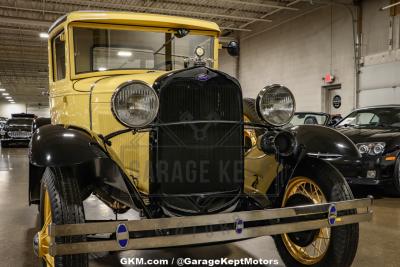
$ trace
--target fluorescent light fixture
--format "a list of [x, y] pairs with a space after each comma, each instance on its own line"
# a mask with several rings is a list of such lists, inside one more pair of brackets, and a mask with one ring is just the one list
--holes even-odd
[[386, 6], [380, 8], [381, 11], [391, 8], [395, 6], [400, 5], [400, 1], [397, 2]]
[[0, 88], [0, 92], [3, 92], [7, 90], [3, 88]]
[[118, 51], [117, 55], [121, 57], [128, 57], [132, 56], [132, 52], [128, 51]]
[[100, 67], [99, 66], [98, 71], [105, 71], [108, 69], [104, 67]]
[[4, 98], [8, 99], [12, 99], [12, 97], [11, 96], [7, 96]]
[[39, 33], [40, 38], [47, 39], [49, 36], [49, 34], [45, 32], [40, 32], [42, 33]]
[[10, 94], [8, 93], [2, 93], [3, 96], [8, 96]]
[[13, 102], [10, 102], [10, 104], [15, 104], [14, 100]]

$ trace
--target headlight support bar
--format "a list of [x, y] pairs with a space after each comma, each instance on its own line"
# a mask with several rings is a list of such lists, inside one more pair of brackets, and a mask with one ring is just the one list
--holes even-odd
[[113, 132], [103, 137], [103, 140], [107, 141], [119, 135], [126, 133], [131, 132], [135, 134], [139, 132], [148, 132], [154, 130], [155, 128], [169, 126], [185, 125], [210, 123], [211, 124], [231, 124], [242, 125], [246, 128], [251, 129], [263, 129], [267, 130], [271, 129], [271, 126], [264, 124], [249, 122], [238, 121], [216, 120], [198, 120], [196, 121], [184, 121], [165, 123], [154, 123], [150, 124], [143, 128], [133, 129], [135, 128], [128, 128]]

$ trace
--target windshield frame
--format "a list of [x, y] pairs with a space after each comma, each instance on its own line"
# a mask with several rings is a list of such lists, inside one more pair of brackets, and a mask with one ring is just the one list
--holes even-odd
[[[75, 70], [74, 41], [73, 33], [74, 27], [97, 29], [120, 30], [125, 30], [153, 32], [160, 32], [169, 33], [173, 32], [173, 28], [160, 27], [138, 26], [123, 25], [113, 24], [89, 23], [85, 22], [73, 22], [68, 25], [68, 42], [69, 44], [67, 50], [68, 50], [69, 66], [71, 75], [71, 79], [78, 79], [96, 76], [114, 75], [123, 74], [141, 73], [145, 72], [154, 71], [166, 72], [162, 70], [138, 69], [122, 69], [102, 71], [98, 71], [81, 73], [77, 74]], [[218, 69], [218, 52], [219, 48], [218, 35], [219, 33], [216, 31], [198, 30], [190, 29], [190, 34], [197, 35], [204, 35], [213, 38], [214, 47], [213, 48], [213, 57], [214, 63], [212, 64], [214, 69]]]
[[[331, 116], [330, 114], [317, 112], [295, 112], [293, 117], [292, 118], [290, 122], [291, 124], [291, 122], [296, 115], [305, 115], [304, 120], [307, 115], [314, 115], [318, 116], [325, 117], [325, 119], [322, 124], [317, 124], [315, 125], [325, 126], [329, 123]], [[304, 124], [298, 124], [301, 125], [306, 125]], [[299, 126], [297, 125], [292, 125], [295, 126]]]
[[400, 127], [390, 126], [385, 126], [387, 127], [382, 126], [378, 126], [370, 124], [350, 124], [346, 126], [344, 125], [339, 125], [343, 122], [354, 113], [362, 113], [366, 112], [375, 113], [374, 110], [385, 109], [400, 109], [400, 105], [399, 107], [394, 106], [392, 107], [386, 107], [368, 108], [364, 108], [356, 110], [354, 110], [351, 112], [341, 120], [339, 121], [335, 127], [336, 128], [345, 128], [350, 127], [357, 128], [376, 129], [400, 129]]

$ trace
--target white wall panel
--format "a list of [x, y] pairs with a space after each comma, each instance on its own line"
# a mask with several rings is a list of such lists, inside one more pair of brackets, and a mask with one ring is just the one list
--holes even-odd
[[28, 106], [27, 111], [29, 112], [27, 113], [32, 113], [39, 117], [50, 117], [50, 112], [49, 107], [44, 107], [32, 106]]
[[367, 90], [361, 91], [359, 95], [359, 103], [360, 107], [363, 107], [377, 105], [398, 104], [400, 104], [400, 87], [395, 87], [397, 88], [383, 88]]
[[26, 111], [26, 105], [24, 104], [0, 104], [0, 116], [10, 118], [11, 116], [11, 114], [18, 113], [25, 113]]
[[368, 90], [373, 89], [393, 87], [400, 86], [400, 60], [395, 62], [391, 62], [380, 64], [366, 66], [360, 69], [361, 73], [360, 74], [360, 90]]

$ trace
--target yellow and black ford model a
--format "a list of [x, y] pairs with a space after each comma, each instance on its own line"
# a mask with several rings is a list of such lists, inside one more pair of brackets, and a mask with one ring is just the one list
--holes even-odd
[[[288, 131], [280, 130], [293, 116], [295, 103], [292, 93], [282, 85], [270, 85], [261, 90], [256, 100], [243, 99], [240, 84], [236, 79], [218, 70], [218, 54], [220, 49], [227, 49], [230, 54], [238, 56], [239, 48], [237, 42], [231, 42], [223, 48], [218, 39], [220, 31], [216, 24], [194, 19], [156, 15], [114, 12], [71, 12], [56, 21], [49, 31], [49, 65], [51, 124], [36, 125], [30, 146], [29, 202], [40, 206], [40, 230], [34, 237], [34, 250], [46, 266], [88, 266], [88, 253], [215, 243], [272, 235], [282, 259], [289, 266], [350, 266], [356, 253], [358, 238], [358, 222], [371, 219], [371, 199], [355, 199], [342, 176], [324, 157], [342, 159], [360, 156], [353, 144], [343, 135], [325, 127], [305, 126]], [[134, 208], [140, 212], [141, 220], [86, 222], [83, 201], [93, 194], [118, 214]]]

